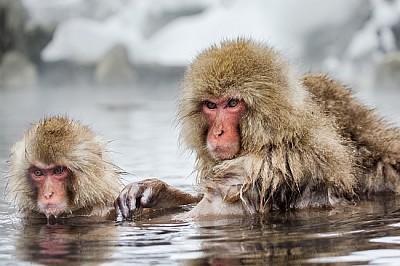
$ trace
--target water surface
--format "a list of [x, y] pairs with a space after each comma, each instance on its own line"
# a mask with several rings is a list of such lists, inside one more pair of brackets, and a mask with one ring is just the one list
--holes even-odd
[[[0, 197], [0, 265], [39, 265], [43, 264], [98, 265], [145, 265], [154, 264], [177, 265], [238, 265], [245, 264], [278, 265], [299, 264], [322, 265], [362, 265], [369, 264], [396, 265], [400, 259], [400, 197], [379, 197], [358, 203], [354, 206], [345, 206], [331, 210], [273, 212], [264, 217], [241, 217], [198, 222], [179, 222], [171, 220], [169, 212], [154, 218], [127, 222], [101, 221], [89, 221], [77, 218], [50, 224], [43, 220], [22, 220], [16, 215], [10, 197]], [[126, 183], [148, 177], [157, 176], [171, 184], [189, 192], [193, 192], [194, 177], [192, 173], [193, 157], [178, 146], [179, 130], [175, 124], [176, 86], [140, 86], [131, 89], [103, 88], [30, 88], [15, 90], [0, 90], [0, 160], [5, 163], [13, 143], [20, 138], [27, 127], [45, 115], [60, 114], [69, 116], [91, 126], [93, 130], [109, 141], [113, 159], [130, 174], [124, 177]], [[372, 105], [378, 106], [378, 110], [394, 123], [399, 124], [400, 107], [397, 103], [400, 98], [400, 93], [394, 92], [379, 93], [370, 91], [362, 94], [363, 99]], [[2, 175], [7, 175], [7, 166], [2, 162], [0, 170]], [[6, 178], [0, 185], [1, 192], [6, 191]]]

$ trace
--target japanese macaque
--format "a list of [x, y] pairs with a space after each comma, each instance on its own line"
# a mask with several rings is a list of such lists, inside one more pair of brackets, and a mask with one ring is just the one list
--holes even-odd
[[113, 202], [120, 192], [122, 184], [119, 179], [120, 169], [114, 165], [108, 156], [105, 141], [94, 133], [90, 128], [65, 117], [48, 117], [33, 125], [13, 147], [10, 156], [10, 173], [9, 178], [10, 192], [19, 210], [28, 217], [36, 217], [45, 216], [49, 219], [79, 215], [93, 215], [113, 218], [114, 214]]
[[179, 120], [181, 127], [181, 138], [186, 147], [196, 154], [196, 169], [202, 197], [188, 197], [184, 192], [180, 192], [161, 181], [153, 179], [131, 184], [124, 189], [116, 201], [117, 213], [128, 219], [140, 207], [168, 207], [200, 201], [195, 207], [182, 217], [199, 218], [207, 216], [265, 213], [271, 210], [285, 210], [293, 208], [320, 207], [331, 207], [340, 202], [353, 202], [371, 193], [400, 193], [400, 130], [390, 126], [372, 111], [355, 99], [348, 88], [324, 75], [308, 74], [302, 77], [297, 74], [292, 65], [285, 61], [281, 54], [266, 45], [245, 39], [224, 41], [218, 45], [214, 45], [199, 54], [186, 71], [179, 98]]

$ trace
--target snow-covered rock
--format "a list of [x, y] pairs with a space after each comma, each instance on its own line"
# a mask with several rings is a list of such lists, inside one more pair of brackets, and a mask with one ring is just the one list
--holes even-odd
[[199, 50], [225, 38], [250, 37], [268, 42], [296, 58], [302, 55], [305, 34], [317, 27], [324, 27], [342, 23], [350, 18], [363, 0], [350, 1], [344, 0], [331, 1], [322, 3], [318, 0], [289, 0], [285, 1], [275, 0], [254, 0], [250, 2], [245, 0], [214, 2], [206, 11], [192, 16], [180, 17], [167, 24], [148, 39], [144, 38], [142, 29], [149, 21], [144, 11], [151, 9], [140, 1], [133, 1], [120, 11], [104, 21], [97, 21], [92, 19], [74, 18], [61, 23], [56, 32], [54, 39], [43, 52], [43, 60], [50, 61], [65, 59], [91, 62], [98, 60], [109, 48], [118, 43], [125, 45], [132, 61], [136, 61], [166, 65], [186, 65]]
[[50, 61], [69, 60], [82, 63], [96, 63], [110, 49], [117, 44], [125, 45], [133, 50], [139, 50], [142, 42], [141, 37], [137, 30], [131, 25], [126, 23], [124, 24], [119, 20], [112, 18], [104, 22], [99, 22], [94, 20], [83, 18], [76, 18], [61, 23], [55, 33], [52, 42], [42, 51], [42, 59], [45, 61]]

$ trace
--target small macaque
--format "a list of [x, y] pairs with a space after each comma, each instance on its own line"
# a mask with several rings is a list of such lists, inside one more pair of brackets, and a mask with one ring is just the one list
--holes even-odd
[[122, 171], [112, 163], [107, 154], [105, 141], [94, 133], [90, 128], [65, 117], [48, 117], [33, 125], [13, 147], [10, 156], [10, 173], [9, 178], [10, 192], [19, 210], [27, 217], [47, 217], [47, 219], [56, 219], [61, 217], [82, 216], [95, 216], [112, 218], [114, 214], [113, 202], [121, 190], [119, 175]]
[[348, 88], [324, 75], [308, 74], [301, 77], [279, 52], [263, 44], [246, 39], [237, 39], [214, 45], [199, 54], [186, 71], [179, 98], [179, 120], [181, 127], [181, 138], [186, 147], [196, 155], [196, 168], [201, 197], [186, 201], [187, 195], [159, 180], [145, 181], [128, 185], [116, 200], [116, 214], [130, 220], [139, 207], [163, 208], [172, 207], [201, 199], [195, 207], [177, 218], [201, 218], [225, 215], [263, 214], [273, 210], [332, 207], [339, 203], [353, 202], [375, 193], [400, 193], [400, 131], [382, 120], [371, 110], [356, 100]]

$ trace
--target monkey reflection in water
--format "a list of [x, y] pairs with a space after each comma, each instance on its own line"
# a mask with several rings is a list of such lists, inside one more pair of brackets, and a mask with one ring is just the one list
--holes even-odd
[[181, 139], [185, 146], [196, 155], [196, 169], [201, 196], [193, 196], [170, 186], [159, 179], [149, 179], [127, 185], [116, 200], [116, 214], [125, 219], [131, 219], [140, 208], [169, 208], [190, 203], [198, 203], [193, 209], [177, 216], [177, 219], [215, 217], [221, 215], [236, 215], [266, 213], [271, 210], [282, 210], [315, 207], [331, 207], [343, 202], [353, 202], [372, 194], [387, 193], [398, 194], [400, 190], [400, 133], [398, 128], [392, 127], [354, 97], [350, 89], [325, 75], [311, 74], [300, 76], [279, 52], [261, 43], [241, 38], [234, 40], [227, 40], [212, 46], [199, 54], [186, 71], [179, 95], [178, 118], [181, 128]]
[[18, 208], [26, 217], [46, 217], [50, 219], [75, 216], [89, 216], [106, 217], [112, 220], [115, 216], [113, 205], [115, 199], [122, 188], [119, 176], [123, 172], [109, 159], [106, 148], [106, 142], [88, 127], [65, 117], [47, 117], [31, 127], [12, 149], [9, 162], [10, 166], [9, 181], [10, 193]]

